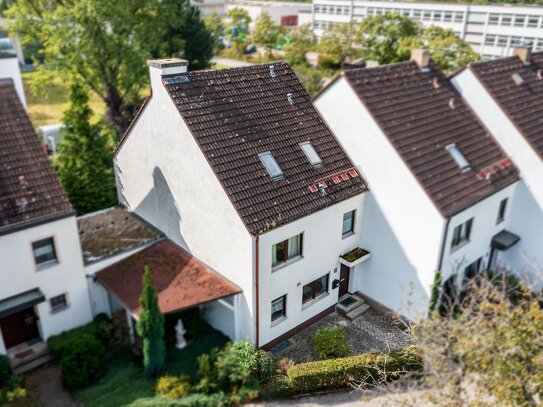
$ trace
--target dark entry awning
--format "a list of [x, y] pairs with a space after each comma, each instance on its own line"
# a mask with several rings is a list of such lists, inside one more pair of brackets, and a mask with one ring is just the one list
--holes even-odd
[[491, 247], [498, 250], [507, 250], [515, 244], [520, 240], [519, 236], [513, 233], [506, 230], [503, 230], [497, 234], [492, 238]]
[[44, 301], [45, 297], [39, 288], [36, 288], [17, 295], [0, 300], [0, 318], [10, 315], [14, 314], [25, 309], [33, 306]]

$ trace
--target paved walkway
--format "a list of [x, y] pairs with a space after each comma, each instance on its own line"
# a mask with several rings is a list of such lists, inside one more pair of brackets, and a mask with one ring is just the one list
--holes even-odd
[[25, 386], [39, 397], [42, 407], [81, 407], [84, 405], [75, 399], [63, 388], [60, 370], [60, 366], [56, 363], [51, 363], [25, 374]]

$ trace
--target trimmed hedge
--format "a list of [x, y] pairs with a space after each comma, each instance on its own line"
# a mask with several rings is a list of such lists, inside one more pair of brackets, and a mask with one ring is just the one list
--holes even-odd
[[105, 374], [106, 368], [106, 349], [100, 341], [90, 334], [81, 334], [79, 337], [73, 340], [64, 348], [60, 362], [61, 372], [64, 381], [70, 388], [79, 388], [87, 386], [95, 382]]
[[324, 389], [335, 389], [343, 387], [353, 381], [362, 381], [371, 384], [381, 381], [391, 381], [399, 378], [403, 372], [420, 370], [422, 366], [420, 357], [416, 354], [415, 348], [411, 346], [386, 354], [381, 353], [365, 354], [349, 357], [297, 364], [290, 368], [287, 373], [289, 384], [296, 392], [312, 392]]

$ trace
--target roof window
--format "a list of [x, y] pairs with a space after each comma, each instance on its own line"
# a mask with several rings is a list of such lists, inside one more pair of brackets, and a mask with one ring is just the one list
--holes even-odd
[[462, 173], [469, 171], [471, 168], [469, 163], [465, 157], [456, 145], [454, 143], [449, 145], [445, 147], [458, 166], [461, 170]]
[[268, 173], [273, 180], [278, 180], [284, 178], [283, 173], [281, 169], [270, 151], [262, 153], [258, 154], [259, 158], [266, 169]]
[[299, 145], [300, 147], [309, 161], [313, 167], [317, 168], [322, 166], [323, 165], [322, 160], [312, 145], [310, 141], [300, 142]]

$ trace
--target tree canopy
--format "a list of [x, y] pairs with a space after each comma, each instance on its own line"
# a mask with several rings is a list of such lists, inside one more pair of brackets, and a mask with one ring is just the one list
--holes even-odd
[[255, 26], [251, 37], [252, 41], [257, 45], [264, 47], [269, 54], [279, 41], [281, 35], [284, 31], [282, 27], [274, 23], [270, 16], [267, 12], [262, 12], [258, 17], [255, 22]]
[[226, 30], [226, 37], [232, 40], [241, 42], [245, 42], [245, 40], [249, 30], [249, 26], [252, 20], [247, 11], [243, 9], [238, 7], [234, 7], [228, 11], [227, 15]]

